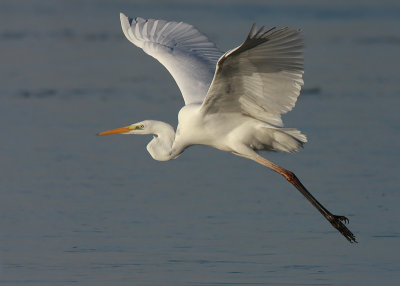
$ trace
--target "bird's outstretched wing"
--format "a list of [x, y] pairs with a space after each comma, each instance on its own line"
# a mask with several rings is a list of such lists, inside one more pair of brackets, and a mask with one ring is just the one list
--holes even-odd
[[304, 44], [299, 31], [286, 28], [277, 30], [275, 28], [265, 31], [263, 27], [256, 32], [254, 24], [248, 36], [242, 45], [226, 53], [219, 59], [213, 80], [202, 107], [203, 112], [208, 113], [239, 112], [277, 126], [283, 126], [281, 115], [291, 110], [294, 106], [303, 84], [303, 56]]
[[216, 64], [218, 60], [223, 54], [216, 46], [213, 42], [209, 41], [207, 37], [191, 25], [181, 22], [168, 22], [163, 20], [145, 19], [137, 17], [133, 19], [128, 17], [121, 13], [120, 16], [122, 29], [127, 39], [164, 65], [174, 78], [183, 96], [186, 105], [193, 103], [202, 103], [206, 95], [215, 72]]

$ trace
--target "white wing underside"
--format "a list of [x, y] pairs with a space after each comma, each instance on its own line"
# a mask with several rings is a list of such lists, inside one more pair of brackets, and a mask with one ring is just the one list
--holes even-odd
[[186, 105], [193, 103], [202, 103], [206, 95], [214, 75], [217, 61], [223, 54], [208, 38], [191, 25], [181, 22], [169, 22], [162, 20], [158, 20], [150, 19], [146, 20], [138, 17], [134, 19], [129, 18], [121, 13], [120, 16], [122, 29], [127, 39], [151, 56], [157, 59], [171, 74], [175, 80], [183, 96]]
[[299, 31], [285, 28], [280, 30], [272, 29], [266, 32], [262, 28], [255, 33], [253, 26], [247, 38], [243, 44], [235, 49], [228, 52], [219, 59], [215, 75], [207, 95], [203, 103], [202, 110], [205, 114], [210, 113], [240, 113], [258, 119], [276, 126], [283, 126], [281, 115], [289, 111], [294, 107], [303, 83], [303, 56], [304, 44]]

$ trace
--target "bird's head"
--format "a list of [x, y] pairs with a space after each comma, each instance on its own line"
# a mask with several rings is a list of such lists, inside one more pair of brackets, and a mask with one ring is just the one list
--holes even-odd
[[164, 122], [153, 120], [145, 120], [140, 122], [126, 126], [98, 133], [99, 136], [103, 135], [120, 134], [154, 134], [153, 138], [147, 146], [148, 151], [154, 159], [161, 161], [169, 160], [177, 157], [184, 149], [171, 149], [175, 138], [175, 134], [174, 130], [172, 126]]
[[143, 121], [126, 126], [109, 130], [107, 131], [101, 132], [97, 134], [98, 136], [116, 134], [149, 134], [149, 125], [148, 127], [146, 121]]

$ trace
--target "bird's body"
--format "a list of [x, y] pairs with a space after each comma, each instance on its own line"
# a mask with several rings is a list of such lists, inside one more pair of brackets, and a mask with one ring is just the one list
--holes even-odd
[[179, 111], [176, 132], [172, 126], [164, 122], [152, 120], [147, 120], [101, 133], [99, 135], [116, 134], [151, 134], [155, 135], [146, 148], [155, 160], [167, 161], [175, 158], [192, 145], [206, 145], [253, 160], [281, 174], [290, 182], [320, 211], [323, 216], [351, 242], [355, 242], [355, 237], [342, 222], [348, 221], [346, 217], [333, 215], [326, 209], [310, 194], [293, 173], [269, 161], [257, 153], [261, 151], [280, 151], [293, 153], [301, 149], [307, 140], [305, 135], [296, 129], [283, 127], [281, 115], [289, 111], [294, 107], [302, 85], [304, 43], [298, 30], [285, 29], [265, 31], [263, 27], [256, 32], [253, 26], [245, 41], [238, 47], [225, 53], [221, 52], [208, 38], [191, 25], [180, 22], [170, 22], [159, 20], [137, 18], [131, 19], [121, 13], [121, 23], [124, 34], [130, 41], [163, 64], [172, 75], [181, 91], [186, 105]]
[[[244, 145], [255, 151], [279, 151], [294, 152], [300, 149], [306, 137], [297, 134], [289, 134], [295, 130], [275, 127], [265, 122], [243, 115], [234, 113], [216, 114], [204, 115], [201, 110], [201, 105], [193, 104], [184, 107], [179, 111], [177, 133], [175, 141], [176, 147], [181, 146], [186, 147], [197, 144], [210, 146], [221, 150], [235, 153], [239, 153], [239, 149]], [[298, 138], [294, 137], [298, 135]]]

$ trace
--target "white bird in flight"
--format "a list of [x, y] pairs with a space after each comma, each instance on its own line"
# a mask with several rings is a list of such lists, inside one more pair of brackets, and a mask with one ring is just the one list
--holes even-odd
[[135, 18], [129, 18], [121, 13], [120, 17], [122, 29], [127, 39], [160, 62], [171, 73], [183, 96], [185, 105], [179, 112], [176, 133], [170, 124], [154, 120], [146, 120], [123, 127], [99, 133], [98, 135], [118, 134], [151, 134], [155, 136], [147, 146], [147, 150], [155, 160], [164, 161], [174, 159], [191, 145], [207, 145], [257, 162], [282, 175], [301, 192], [322, 215], [350, 242], [356, 242], [355, 235], [343, 224], [349, 222], [346, 217], [332, 214], [312, 196], [294, 174], [259, 155], [258, 151], [280, 151], [293, 153], [301, 149], [307, 140], [305, 135], [295, 128], [283, 128], [281, 115], [291, 110], [294, 106], [303, 84], [303, 56], [304, 44], [300, 31], [287, 28], [266, 30], [262, 27], [256, 31], [254, 24], [245, 41], [239, 46], [225, 53], [221, 52], [208, 38], [193, 26], [182, 22], [170, 22], [162, 20]]

